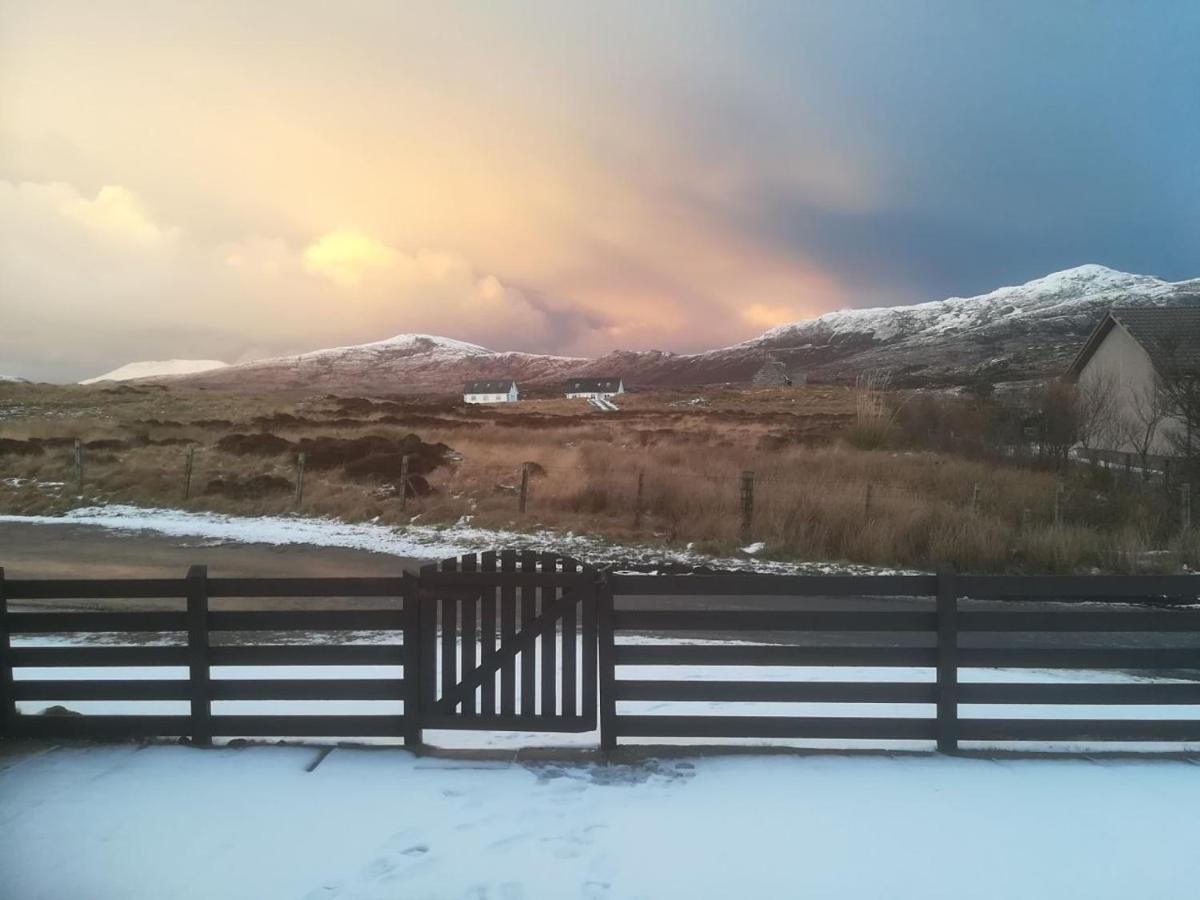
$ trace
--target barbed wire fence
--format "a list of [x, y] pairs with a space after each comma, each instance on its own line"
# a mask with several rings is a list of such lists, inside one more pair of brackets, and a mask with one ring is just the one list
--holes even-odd
[[[1079, 526], [1112, 528], [1120, 523], [1122, 512], [1137, 504], [1156, 545], [1191, 535], [1195, 485], [1162, 472], [1149, 474], [1130, 462], [1105, 468], [1106, 484], [1088, 484], [1084, 464], [1055, 481], [1053, 489], [1027, 504], [1015, 505], [998, 485], [985, 480], [971, 482], [966, 489], [889, 484], [885, 480], [841, 479], [744, 470], [664, 472], [661, 464], [647, 468], [616, 457], [599, 466], [545, 464], [529, 460], [515, 463], [454, 461], [429, 478], [441, 489], [488, 496], [494, 504], [509, 503], [516, 515], [547, 514], [559, 507], [586, 507], [587, 494], [596, 509], [626, 514], [632, 528], [639, 528], [663, 514], [667, 495], [691, 497], [718, 506], [736, 521], [739, 538], [748, 543], [759, 537], [762, 517], [772, 509], [806, 503], [838, 494], [842, 502], [858, 502], [864, 524], [876, 516], [887, 515], [889, 504], [916, 501], [949, 505], [973, 516], [994, 516], [1026, 530]], [[159, 446], [120, 450], [65, 440], [46, 446], [45, 461], [80, 496], [103, 477], [96, 473], [114, 462], [121, 467], [138, 449], [155, 451], [179, 485], [170, 492], [182, 504], [194, 504], [207, 494], [219, 493], [222, 478], [232, 478], [235, 470], [248, 485], [257, 477], [262, 490], [291, 495], [293, 510], [303, 509], [307, 479], [328, 480], [327, 470], [312, 472], [303, 452], [260, 460], [259, 472], [246, 476], [246, 458], [193, 444], [170, 447]], [[386, 498], [404, 507], [424, 500], [408, 471], [407, 460]], [[0, 455], [0, 475], [7, 476], [11, 457]], [[5, 477], [10, 486], [21, 478]], [[27, 457], [21, 471], [30, 471]]]

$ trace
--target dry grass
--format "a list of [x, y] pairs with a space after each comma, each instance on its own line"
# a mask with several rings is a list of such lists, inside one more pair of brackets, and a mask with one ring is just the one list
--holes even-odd
[[[753, 540], [765, 542], [771, 557], [925, 567], [952, 565], [962, 570], [1063, 572], [1095, 567], [1123, 571], [1174, 565], [1197, 556], [1194, 541], [1158, 544], [1147, 504], [1124, 504], [1118, 514], [1103, 496], [1076, 485], [1065, 495], [1063, 525], [1054, 525], [1054, 475], [931, 453], [903, 453], [853, 447], [841, 438], [862, 416], [863, 392], [825, 388], [629, 395], [618, 414], [598, 414], [577, 401], [547, 400], [478, 410], [447, 402], [405, 401], [348, 417], [333, 398], [295, 400], [144, 390], [13, 386], [0, 389], [0, 437], [196, 441], [191, 498], [182, 499], [186, 445], [86, 452], [84, 490], [74, 486], [71, 447], [51, 446], [40, 456], [0, 455], [0, 511], [23, 513], [58, 511], [86, 502], [119, 502], [247, 514], [279, 514], [294, 510], [291, 490], [241, 501], [205, 492], [213, 480], [264, 475], [294, 479], [292, 457], [237, 457], [213, 447], [225, 433], [260, 431], [253, 417], [285, 413], [305, 420], [269, 428], [282, 438], [378, 435], [398, 438], [410, 432], [452, 446], [463, 459], [430, 475], [434, 493], [402, 505], [380, 480], [350, 480], [341, 469], [308, 473], [301, 512], [352, 520], [452, 522], [467, 514], [479, 525], [514, 527], [548, 526], [607, 536], [615, 540], [682, 545], [726, 553], [740, 546], [740, 472], [755, 472]], [[536, 462], [545, 471], [532, 479], [528, 514], [519, 515], [516, 489], [522, 461]], [[638, 473], [645, 485], [638, 514]]]

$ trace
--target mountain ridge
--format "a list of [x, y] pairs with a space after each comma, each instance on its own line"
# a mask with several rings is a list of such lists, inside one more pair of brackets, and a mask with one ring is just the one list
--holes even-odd
[[201, 388], [242, 391], [312, 391], [370, 393], [456, 393], [467, 379], [512, 376], [524, 387], [546, 387], [572, 376], [617, 375], [633, 386], [677, 386], [749, 381], [763, 363], [772, 358], [816, 381], [844, 381], [870, 369], [890, 372], [895, 385], [953, 387], [986, 381], [1003, 383], [1036, 380], [1060, 373], [1106, 310], [1115, 305], [1169, 305], [1200, 302], [1200, 277], [1175, 283], [1088, 264], [972, 297], [954, 297], [905, 306], [848, 309], [774, 327], [759, 337], [723, 348], [686, 355], [659, 350], [633, 351], [617, 350], [596, 359], [493, 350], [475, 344], [434, 335], [402, 334], [380, 341], [240, 364], [200, 373], [162, 377], [155, 380]]

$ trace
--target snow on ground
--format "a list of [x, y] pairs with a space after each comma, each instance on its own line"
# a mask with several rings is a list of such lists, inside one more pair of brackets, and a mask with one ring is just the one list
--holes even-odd
[[[346, 523], [335, 519], [294, 516], [239, 517], [213, 513], [113, 504], [75, 509], [61, 515], [0, 515], [0, 522], [60, 525], [85, 525], [125, 531], [149, 531], [168, 535], [243, 543], [292, 544], [348, 548], [418, 559], [444, 558], [483, 550], [508, 548], [558, 552], [597, 566], [609, 564], [647, 566], [668, 565], [747, 570], [762, 573], [805, 574], [886, 574], [896, 570], [828, 563], [788, 563], [755, 558], [707, 556], [693, 551], [610, 544], [590, 536], [535, 528], [523, 532], [475, 527], [466, 520], [447, 526], [412, 524], [400, 529], [376, 523]], [[760, 553], [765, 545], [758, 544], [753, 552]]]
[[708, 757], [617, 763], [490, 762], [411, 757], [406, 751], [336, 749], [311, 772], [318, 750], [294, 747], [198, 750], [179, 746], [65, 746], [46, 752], [18, 746], [0, 761], [0, 896], [25, 900], [377, 900], [384, 898], [499, 898], [513, 900], [817, 897], [846, 900], [911, 897], [979, 900], [1064, 897], [1163, 900], [1193, 897], [1199, 881], [1200, 781], [1195, 766], [1180, 760], [997, 760], [863, 756]]

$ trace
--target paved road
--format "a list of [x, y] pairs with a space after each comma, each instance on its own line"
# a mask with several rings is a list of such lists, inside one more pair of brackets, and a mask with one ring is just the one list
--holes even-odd
[[[129, 533], [91, 526], [0, 523], [0, 563], [8, 578], [181, 578], [192, 564], [207, 564], [210, 577], [294, 577], [397, 576], [420, 565], [420, 561], [364, 551], [312, 546], [227, 543], [217, 543], [209, 539], [172, 537], [150, 532]], [[138, 608], [174, 608], [176, 601], [137, 601]], [[252, 603], [257, 608], [287, 608], [291, 602], [259, 600]], [[99, 605], [72, 600], [72, 607], [94, 607]], [[224, 608], [236, 608], [243, 604], [224, 602]]]

